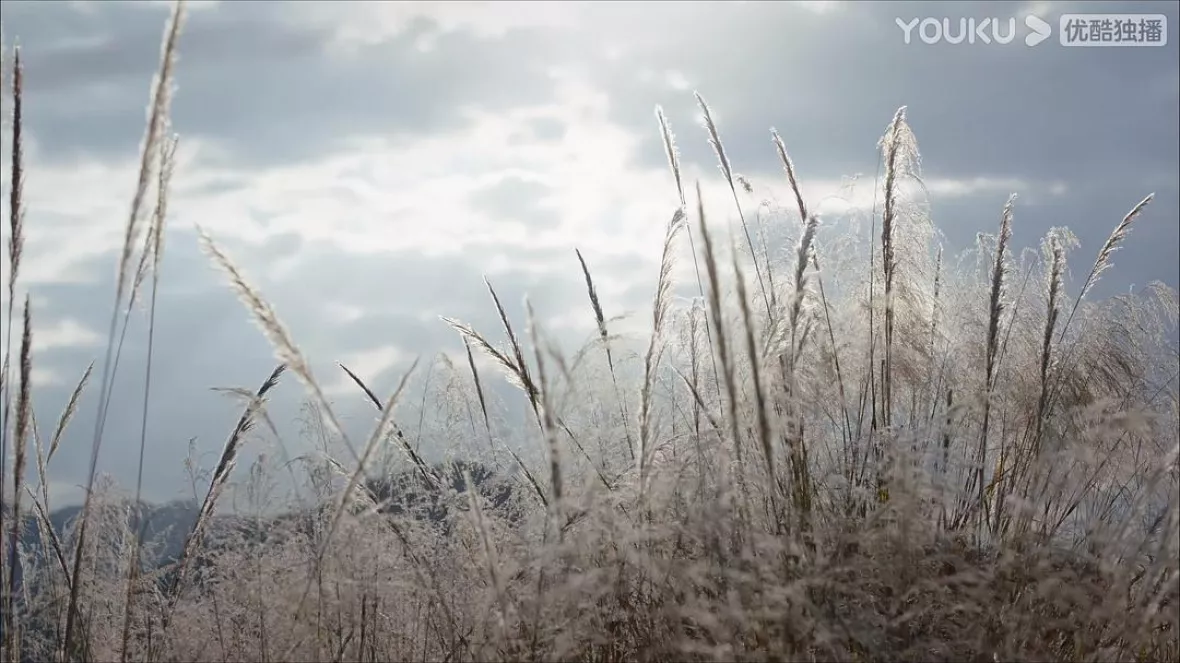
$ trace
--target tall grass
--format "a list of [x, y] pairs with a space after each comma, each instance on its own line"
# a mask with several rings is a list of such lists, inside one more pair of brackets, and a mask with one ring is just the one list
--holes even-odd
[[[770, 133], [792, 200], [770, 217], [791, 236], [783, 251], [756, 247], [719, 128], [698, 94], [708, 136], [735, 204], [744, 248], [719, 218], [708, 218], [699, 182], [690, 201], [669, 121], [656, 110], [676, 197], [652, 275], [651, 334], [639, 340], [614, 334], [595, 285], [594, 256], [575, 251], [594, 333], [572, 359], [548, 342], [542, 319], [526, 299], [522, 336], [492, 284], [486, 283], [507, 345], [458, 319], [440, 320], [440, 339], [462, 342], [466, 368], [442, 360], [448, 379], [428, 408], [437, 415], [436, 438], [463, 436], [468, 456], [430, 465], [395, 421], [410, 374], [383, 400], [364, 383], [365, 367], [340, 367], [377, 411], [373, 431], [359, 449], [346, 436], [310, 364], [272, 306], [213, 238], [202, 232], [201, 243], [273, 347], [279, 366], [248, 399], [206, 484], [178, 555], [164, 556], [146, 535], [139, 498], [95, 477], [107, 408], [133, 301], [149, 283], [147, 329], [152, 339], [176, 141], [167, 136], [172, 67], [184, 15], [180, 3], [168, 23], [122, 249], [83, 508], [63, 532], [50, 523], [49, 467], [92, 374], [87, 367], [45, 447], [37, 428], [31, 385], [34, 330], [26, 292], [14, 372], [5, 347], [0, 598], [3, 660], [317, 660], [1085, 660], [1154, 661], [1180, 658], [1180, 453], [1176, 292], [1161, 284], [1097, 302], [1087, 297], [1151, 201], [1147, 196], [1119, 222], [1071, 298], [1067, 257], [1078, 242], [1063, 228], [1050, 230], [1039, 254], [1012, 247], [1015, 199], [997, 205], [999, 232], [959, 255], [947, 254], [924, 203], [916, 138], [900, 108], [878, 146], [882, 170], [868, 232], [857, 217], [820, 219], [807, 205], [783, 136]], [[244, 479], [245, 504], [220, 517], [242, 447], [265, 441], [267, 397], [287, 370], [306, 390], [309, 434], [321, 448], [296, 459], [258, 460]], [[17, 52], [12, 63], [8, 323], [10, 341], [24, 229], [21, 63]], [[489, 383], [501, 376], [519, 388], [535, 450], [510, 443]], [[678, 306], [674, 264], [687, 247], [699, 298]], [[301, 489], [295, 504], [274, 504], [267, 481], [285, 471]], [[149, 342], [140, 443], [141, 469], [154, 400]], [[142, 234], [143, 209], [154, 192], [157, 204]], [[489, 375], [476, 356], [487, 358], [501, 375]]]

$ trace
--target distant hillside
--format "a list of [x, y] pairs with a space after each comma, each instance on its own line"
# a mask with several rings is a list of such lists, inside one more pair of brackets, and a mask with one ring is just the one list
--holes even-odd
[[[155, 554], [144, 560], [145, 566], [157, 568], [175, 561], [182, 551], [186, 537], [195, 523], [200, 505], [191, 499], [160, 504], [125, 502], [123, 523], [130, 528], [142, 523], [144, 540], [150, 543]], [[439, 491], [429, 488], [418, 472], [408, 470], [386, 477], [371, 478], [366, 483], [367, 490], [381, 502], [380, 513], [393, 515], [406, 515], [447, 529], [448, 507]], [[514, 491], [512, 484], [478, 462], [458, 461], [446, 465], [437, 464], [430, 469], [442, 479], [444, 488], [462, 495], [467, 490], [462, 471], [467, 470], [475, 485], [493, 509], [501, 510], [510, 520], [519, 517], [519, 511], [511, 501]], [[215, 515], [208, 528], [204, 548], [215, 548], [229, 536], [265, 538], [266, 532], [294, 521], [304, 521], [295, 525], [296, 530], [304, 530], [312, 514], [295, 511], [270, 517], [260, 523], [234, 514]], [[26, 514], [22, 546], [40, 559], [53, 555], [47, 543], [42, 541], [41, 532], [34, 517]], [[50, 523], [59, 536], [63, 536], [81, 513], [81, 506], [75, 505], [53, 510], [49, 516]]]

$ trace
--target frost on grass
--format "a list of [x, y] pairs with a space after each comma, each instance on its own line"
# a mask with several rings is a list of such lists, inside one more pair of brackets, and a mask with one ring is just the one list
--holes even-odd
[[[617, 336], [616, 315], [596, 294], [593, 256], [577, 252], [570, 272], [586, 283], [588, 339], [572, 356], [550, 344], [542, 310], [513, 321], [488, 283], [501, 328], [479, 330], [453, 318], [440, 321], [440, 335], [456, 353], [427, 360], [408, 383], [407, 398], [370, 392], [362, 365], [343, 369], [375, 407], [376, 430], [359, 452], [342, 433], [307, 361], [273, 309], [211, 239], [205, 245], [307, 396], [302, 440], [277, 441], [263, 400], [282, 368], [258, 390], [240, 390], [247, 404], [216, 469], [190, 463], [194, 503], [150, 509], [109, 481], [96, 482], [88, 511], [61, 523], [42, 487], [59, 442], [71, 405], [45, 453], [34, 417], [5, 432], [33, 455], [4, 480], [3, 559], [3, 660], [253, 661], [430, 660], [1177, 660], [1180, 534], [1176, 292], [1160, 284], [1102, 301], [1088, 297], [1137, 223], [1150, 222], [1150, 196], [1130, 208], [1093, 261], [1077, 269], [1076, 240], [1065, 228], [1053, 228], [1036, 251], [1009, 244], [1022, 209], [1011, 199], [973, 249], [957, 255], [943, 244], [922, 186], [917, 140], [901, 108], [879, 143], [884, 170], [875, 208], [819, 220], [798, 188], [798, 171], [779, 132], [768, 136], [784, 168], [785, 202], [745, 209], [752, 185], [734, 174], [717, 125], [707, 116], [706, 135], [730, 185], [743, 244], [727, 245], [704, 219], [699, 187], [686, 187], [669, 119], [656, 111], [679, 207], [671, 209], [659, 268], [650, 278], [654, 334], [644, 339]], [[675, 258], [693, 261], [696, 298], [673, 299]], [[23, 368], [5, 376], [4, 402], [30, 413]], [[244, 444], [273, 451], [231, 472]], [[427, 463], [417, 449], [447, 448], [446, 461]], [[514, 384], [516, 403], [504, 403], [494, 383]]]

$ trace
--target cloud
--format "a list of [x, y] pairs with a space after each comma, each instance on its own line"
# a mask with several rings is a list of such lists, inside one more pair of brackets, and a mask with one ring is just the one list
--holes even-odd
[[462, 32], [488, 39], [501, 39], [512, 33], [528, 30], [559, 28], [572, 29], [577, 28], [577, 19], [586, 13], [586, 3], [484, 2], [455, 1], [433, 6], [414, 3], [375, 3], [354, 1], [317, 5], [303, 5], [288, 15], [293, 23], [327, 26], [332, 31], [336, 47], [350, 51], [361, 45], [379, 44], [398, 38], [424, 21], [429, 22], [431, 28], [420, 33], [422, 39], [430, 39], [430, 47], [420, 47], [427, 50], [437, 47], [434, 37], [457, 32]]
[[70, 347], [96, 347], [101, 343], [102, 337], [94, 331], [82, 325], [74, 319], [65, 318], [46, 328], [39, 329], [35, 332], [37, 341], [36, 352], [50, 352], [57, 348]]
[[[190, 16], [177, 69], [179, 88], [174, 107], [174, 122], [186, 137], [208, 141], [236, 164], [267, 165], [312, 160], [346, 143], [352, 136], [379, 135], [388, 136], [443, 132], [463, 124], [463, 113], [472, 108], [503, 109], [522, 101], [543, 99], [549, 90], [543, 64], [527, 62], [527, 53], [541, 44], [530, 34], [518, 35], [510, 42], [466, 31], [439, 32], [434, 29], [444, 18], [408, 15], [409, 25], [373, 43], [353, 41], [355, 48], [345, 53], [331, 47], [339, 39], [339, 22], [317, 18], [324, 11], [307, 4], [284, 7], [262, 3], [227, 3]], [[133, 3], [100, 3], [80, 11], [63, 2], [43, 7], [19, 2], [6, 11], [6, 24], [14, 26], [26, 47], [30, 127], [41, 136], [49, 153], [64, 160], [81, 154], [111, 155], [133, 150], [140, 133], [149, 84], [156, 65], [166, 7], [136, 8]], [[359, 18], [370, 11], [371, 3], [348, 3], [327, 13]], [[423, 34], [435, 35], [436, 47], [424, 53], [415, 43]], [[480, 73], [489, 69], [502, 75], [490, 77]], [[53, 131], [36, 131], [51, 124]]]
[[[607, 316], [628, 315], [613, 328], [640, 342], [649, 322], [664, 228], [678, 200], [652, 109], [664, 106], [681, 149], [685, 185], [701, 182], [709, 224], [720, 240], [734, 230], [735, 210], [690, 93], [699, 89], [711, 105], [733, 166], [753, 183], [754, 195], [739, 194], [744, 210], [753, 215], [763, 199], [794, 207], [768, 131], [777, 126], [794, 160], [809, 207], [830, 218], [879, 206], [877, 141], [897, 107], [906, 105], [920, 145], [931, 212], [951, 247], [967, 247], [979, 231], [992, 232], [1007, 194], [1018, 193], [1015, 242], [1032, 246], [1050, 226], [1071, 225], [1083, 243], [1079, 256], [1096, 251], [1119, 218], [1149, 191], [1158, 194], [1096, 294], [1159, 278], [1176, 285], [1180, 89], [1175, 40], [1161, 49], [998, 48], [905, 46], [893, 18], [931, 11], [924, 3], [220, 3], [194, 7], [182, 39], [173, 127], [181, 136], [157, 318], [149, 425], [149, 497], [177, 497], [190, 437], [207, 463], [233, 425], [241, 407], [210, 387], [256, 388], [275, 366], [274, 354], [196, 242], [195, 225], [206, 228], [275, 308], [309, 358], [353, 434], [364, 435], [374, 411], [334, 363], [342, 360], [384, 398], [416, 357], [422, 370], [439, 351], [461, 357], [462, 343], [438, 316], [455, 316], [500, 341], [500, 324], [483, 279], [492, 283], [513, 320], [523, 327], [526, 294], [557, 342], [573, 348], [596, 333], [574, 248], [586, 257]], [[5, 43], [19, 35], [26, 67], [27, 248], [20, 285], [32, 293], [36, 323], [38, 420], [53, 421], [88, 361], [102, 358], [113, 297], [115, 264], [135, 179], [144, 112], [168, 4], [4, 2]], [[146, 317], [136, 310], [119, 368], [101, 465], [125, 481], [135, 466], [146, 363]], [[53, 473], [63, 487], [83, 480], [99, 387], [94, 379]], [[272, 399], [273, 416], [293, 454], [300, 453], [300, 386], [288, 375]], [[942, 3], [947, 16], [1002, 15], [1045, 9], [1023, 4]], [[794, 218], [779, 215], [770, 236], [786, 252]], [[690, 260], [676, 265], [686, 295], [696, 288]]]
[[[371, 376], [378, 377], [395, 366], [407, 364], [412, 357], [395, 346], [391, 345], [384, 345], [364, 350], [350, 353], [344, 358], [343, 365], [363, 366]], [[337, 382], [324, 389], [329, 393], [335, 394], [354, 393], [358, 386], [348, 376], [337, 376]]]

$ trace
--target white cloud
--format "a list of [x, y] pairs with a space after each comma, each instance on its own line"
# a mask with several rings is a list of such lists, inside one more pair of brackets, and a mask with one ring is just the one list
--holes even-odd
[[41, 353], [46, 353], [58, 348], [87, 347], [101, 346], [104, 337], [71, 318], [65, 318], [47, 326], [36, 328], [34, 332], [34, 352]]
[[681, 92], [687, 91], [691, 88], [691, 84], [687, 77], [681, 72], [677, 70], [669, 70], [665, 72], [665, 82], [667, 86], [673, 90]]
[[1028, 183], [1018, 178], [981, 176], [972, 178], [933, 178], [926, 180], [926, 186], [932, 195], [948, 198], [970, 196], [986, 192], [995, 192], [1006, 193], [1023, 191], [1029, 188]]
[[845, 3], [835, 0], [801, 0], [795, 4], [807, 10], [817, 14], [825, 14], [843, 9]]
[[[363, 371], [363, 375], [357, 374], [368, 382], [374, 381], [388, 371], [398, 366], [407, 367], [415, 358], [394, 345], [388, 344], [346, 354], [342, 361], [344, 365], [355, 371]], [[341, 371], [337, 371], [334, 378], [325, 388], [325, 392], [333, 395], [352, 394], [357, 393], [358, 386]]]
[[[185, 0], [186, 10], [191, 12], [195, 12], [219, 9], [223, 3], [222, 0]], [[149, 0], [145, 3], [144, 0], [119, 0], [128, 6], [133, 7], [170, 8], [175, 4], [173, 0]], [[91, 0], [72, 0], [77, 6], [84, 7], [96, 4]]]
[[[71, 163], [50, 164], [43, 159], [37, 136], [29, 132], [25, 140], [25, 175], [22, 202], [24, 212], [25, 256], [21, 263], [20, 281], [25, 286], [84, 282], [93, 276], [79, 270], [80, 265], [121, 247], [138, 167], [138, 158], [127, 158], [114, 162], [106, 162], [91, 158], [80, 158]], [[5, 221], [0, 234], [6, 246], [9, 239], [9, 200], [7, 194], [0, 205]], [[1, 155], [7, 165], [11, 154], [6, 141]], [[7, 267], [0, 276], [0, 282], [7, 289]]]
[[[79, 348], [93, 348], [102, 345], [104, 337], [77, 320], [69, 317], [50, 322], [44, 322], [38, 316], [38, 309], [31, 305], [33, 323], [32, 330], [32, 350], [34, 357], [44, 357], [62, 349]], [[14, 353], [21, 342], [22, 313], [19, 303], [14, 312], [12, 345]], [[0, 328], [0, 347], [7, 347], [7, 326]], [[7, 318], [7, 301], [3, 301], [4, 311]]]
[[357, 2], [341, 1], [330, 3], [293, 3], [285, 19], [300, 25], [313, 25], [330, 29], [334, 32], [333, 48], [343, 52], [353, 52], [358, 47], [382, 42], [400, 35], [413, 26], [416, 19], [428, 19], [436, 25], [437, 33], [466, 31], [485, 38], [501, 38], [510, 30], [521, 28], [540, 28], [575, 27], [579, 16], [586, 10], [582, 2], [480, 2], [458, 1], [435, 3], [401, 2]]
[[31, 374], [31, 382], [34, 388], [41, 388], [53, 386], [66, 386], [67, 380], [62, 371], [38, 366], [34, 365], [32, 369]]
[[1059, 197], [1068, 193], [1069, 187], [1065, 182], [1058, 180], [1034, 181], [1021, 178], [1007, 177], [978, 176], [966, 178], [930, 178], [925, 181], [930, 195], [944, 200], [992, 194], [1005, 195], [1012, 193], [1018, 193], [1031, 200], [1037, 200], [1046, 193], [1050, 196]]
[[[228, 168], [187, 171], [179, 167], [176, 201], [172, 205], [179, 223], [198, 221], [218, 237], [256, 243], [280, 233], [294, 233], [313, 245], [329, 244], [345, 251], [363, 253], [408, 251], [431, 256], [457, 255], [471, 249], [567, 249], [575, 244], [609, 251], [624, 247], [658, 247], [662, 224], [675, 198], [670, 176], [663, 169], [635, 165], [639, 136], [612, 123], [607, 117], [609, 103], [605, 95], [579, 79], [574, 72], [557, 71], [559, 94], [551, 105], [519, 108], [500, 114], [470, 109], [471, 124], [458, 132], [399, 141], [376, 138], [355, 141], [353, 149], [314, 162], [247, 172]], [[550, 191], [543, 199], [516, 201], [523, 208], [539, 203], [553, 210], [552, 225], [538, 227], [473, 206], [469, 199], [476, 193], [509, 177], [537, 183]], [[539, 119], [559, 123], [565, 130], [560, 138], [532, 136], [528, 124]], [[240, 184], [229, 191], [209, 192], [209, 183], [228, 180]]]

